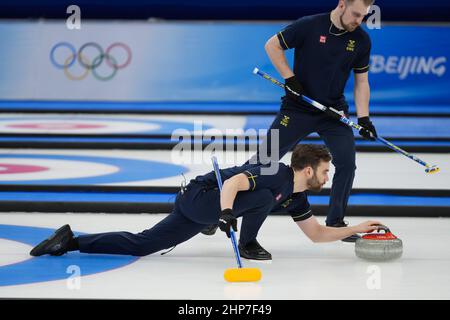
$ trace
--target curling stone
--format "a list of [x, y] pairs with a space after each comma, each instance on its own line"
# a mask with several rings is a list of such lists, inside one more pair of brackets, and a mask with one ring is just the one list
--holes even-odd
[[356, 256], [363, 259], [375, 261], [384, 261], [396, 259], [402, 256], [403, 249], [403, 245], [401, 240], [391, 233], [391, 231], [386, 226], [380, 225], [377, 231], [384, 230], [384, 233], [374, 233], [367, 234], [356, 240], [355, 246], [355, 250]]

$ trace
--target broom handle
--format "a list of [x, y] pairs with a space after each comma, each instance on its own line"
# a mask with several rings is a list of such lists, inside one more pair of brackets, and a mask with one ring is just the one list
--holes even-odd
[[[299, 95], [297, 92], [293, 92], [314, 107], [324, 112], [330, 116], [336, 119], [357, 130], [360, 130], [362, 127], [356, 123], [355, 123], [343, 115], [338, 111], [331, 107], [327, 107], [316, 101], [303, 95]], [[435, 167], [415, 156], [402, 149], [381, 137], [375, 137], [376, 140], [386, 145], [390, 149], [407, 157], [423, 166], [424, 166], [428, 169]], [[278, 86], [284, 89], [285, 85], [279, 81], [268, 74], [262, 71], [257, 68], [254, 68], [253, 73], [260, 76]]]
[[[240, 258], [240, 255], [238, 249], [235, 233], [233, 229], [234, 228], [230, 228], [230, 237], [233, 247], [237, 263], [239, 268], [243, 268], [242, 262]], [[212, 160], [213, 166], [218, 184], [220, 192], [222, 191], [222, 181], [217, 160], [215, 156], [212, 156]]]

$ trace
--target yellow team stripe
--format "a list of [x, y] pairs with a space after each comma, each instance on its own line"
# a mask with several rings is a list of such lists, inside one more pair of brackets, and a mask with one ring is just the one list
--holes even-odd
[[369, 68], [370, 65], [368, 65], [362, 68], [353, 68], [353, 70], [365, 70], [363, 69]]
[[255, 180], [256, 176], [253, 176], [249, 171], [245, 171], [251, 176], [246, 176], [249, 178], [247, 179], [252, 179], [253, 183], [253, 185], [252, 192], [256, 187], [256, 182]]
[[312, 210], [311, 209], [305, 213], [295, 216], [292, 216], [293, 220], [294, 219], [300, 218], [310, 213]]
[[289, 47], [286, 42], [283, 36], [282, 32], [279, 32], [280, 35], [283, 41], [283, 42], [287, 49], [289, 49]]

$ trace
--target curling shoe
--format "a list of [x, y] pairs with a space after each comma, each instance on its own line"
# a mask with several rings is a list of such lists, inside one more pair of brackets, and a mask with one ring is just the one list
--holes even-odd
[[30, 256], [41, 256], [47, 254], [53, 255], [54, 256], [58, 256], [62, 255], [68, 251], [68, 246], [71, 240], [73, 240], [74, 235], [69, 225], [67, 224], [60, 228], [55, 231], [49, 238], [43, 241], [33, 248], [30, 252]]
[[246, 259], [253, 260], [272, 260], [272, 258], [271, 254], [267, 251], [258, 243], [256, 239], [244, 245], [240, 244], [238, 245], [240, 256]]

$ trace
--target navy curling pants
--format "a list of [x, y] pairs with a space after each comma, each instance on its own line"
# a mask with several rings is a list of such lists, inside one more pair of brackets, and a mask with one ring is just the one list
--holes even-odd
[[[278, 162], [285, 154], [291, 150], [303, 139], [313, 132], [317, 132], [324, 141], [329, 150], [333, 158], [332, 162], [335, 167], [335, 172], [332, 183], [329, 205], [329, 209], [326, 221], [326, 225], [332, 225], [344, 219], [348, 201], [352, 187], [356, 169], [355, 160], [355, 145], [353, 132], [350, 127], [328, 116], [324, 113], [316, 110], [313, 106], [301, 107], [292, 104], [288, 99], [284, 98], [280, 109], [268, 132], [267, 136], [259, 147], [257, 154], [250, 160], [251, 162], [258, 161], [265, 163], [272, 161]], [[278, 156], [271, 153], [272, 144], [270, 132], [274, 129], [278, 129], [279, 139], [279, 148], [273, 148], [278, 152]]]
[[[220, 212], [220, 193], [217, 188], [209, 187], [196, 183], [190, 183], [184, 193], [178, 193], [173, 212], [151, 228], [140, 233], [135, 234], [128, 232], [112, 232], [79, 236], [79, 252], [94, 253], [117, 254], [139, 256], [145, 256], [172, 247], [188, 240], [196, 235], [208, 225], [218, 223]], [[255, 239], [260, 228], [273, 206], [273, 196], [268, 189], [253, 191], [239, 192], [235, 200], [233, 211], [236, 217], [242, 217], [239, 242], [244, 245]]]

